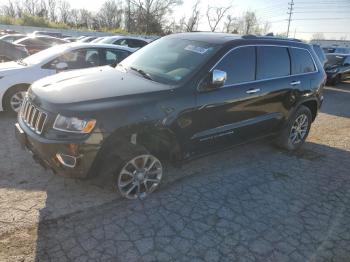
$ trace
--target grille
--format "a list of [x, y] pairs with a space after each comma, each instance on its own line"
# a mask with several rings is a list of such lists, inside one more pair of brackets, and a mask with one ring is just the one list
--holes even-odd
[[41, 134], [43, 130], [47, 118], [47, 114], [35, 106], [30, 102], [28, 100], [24, 100], [23, 104], [22, 105], [20, 114], [22, 119], [27, 125], [29, 127], [38, 134]]

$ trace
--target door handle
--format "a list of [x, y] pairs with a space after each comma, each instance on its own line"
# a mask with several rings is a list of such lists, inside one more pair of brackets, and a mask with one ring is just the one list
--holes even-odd
[[301, 83], [301, 81], [294, 81], [289, 84], [293, 86], [294, 86], [302, 84]]
[[262, 90], [259, 88], [255, 88], [257, 89], [250, 89], [245, 92], [248, 94], [252, 94], [260, 92]]

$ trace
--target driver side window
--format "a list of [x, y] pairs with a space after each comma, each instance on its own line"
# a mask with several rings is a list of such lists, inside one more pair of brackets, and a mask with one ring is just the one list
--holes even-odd
[[232, 85], [246, 82], [250, 82], [255, 80], [256, 56], [256, 51], [255, 47], [241, 47], [232, 51], [225, 56], [218, 64], [215, 69], [227, 72], [227, 79], [225, 85]]

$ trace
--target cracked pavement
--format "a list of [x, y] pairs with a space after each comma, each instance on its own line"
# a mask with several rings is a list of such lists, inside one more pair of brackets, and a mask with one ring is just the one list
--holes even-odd
[[20, 149], [14, 138], [13, 129], [14, 120], [4, 114], [0, 114], [0, 130], [3, 135], [0, 145], [0, 261], [350, 261], [350, 252], [350, 83], [325, 89], [325, 103], [312, 129], [306, 145], [298, 153], [289, 153], [275, 148], [266, 141], [241, 146], [192, 161], [179, 168], [166, 167], [165, 180], [159, 189], [144, 201], [133, 201], [123, 200], [109, 189], [96, 187], [87, 181], [74, 180], [56, 176], [34, 163], [28, 154]]

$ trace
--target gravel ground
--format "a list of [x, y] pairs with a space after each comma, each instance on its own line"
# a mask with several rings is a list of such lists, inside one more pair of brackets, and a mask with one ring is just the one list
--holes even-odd
[[0, 143], [0, 261], [198, 261], [350, 261], [350, 83], [325, 89], [325, 103], [311, 130], [308, 141], [301, 151], [293, 154], [278, 150], [265, 141], [236, 148], [193, 161], [180, 168], [168, 168], [165, 181], [159, 190], [143, 202], [123, 200], [109, 190], [97, 187], [86, 181], [80, 181], [56, 176], [34, 163], [29, 155], [20, 149], [14, 137], [13, 130], [14, 119], [0, 113], [0, 131], [3, 136]]

